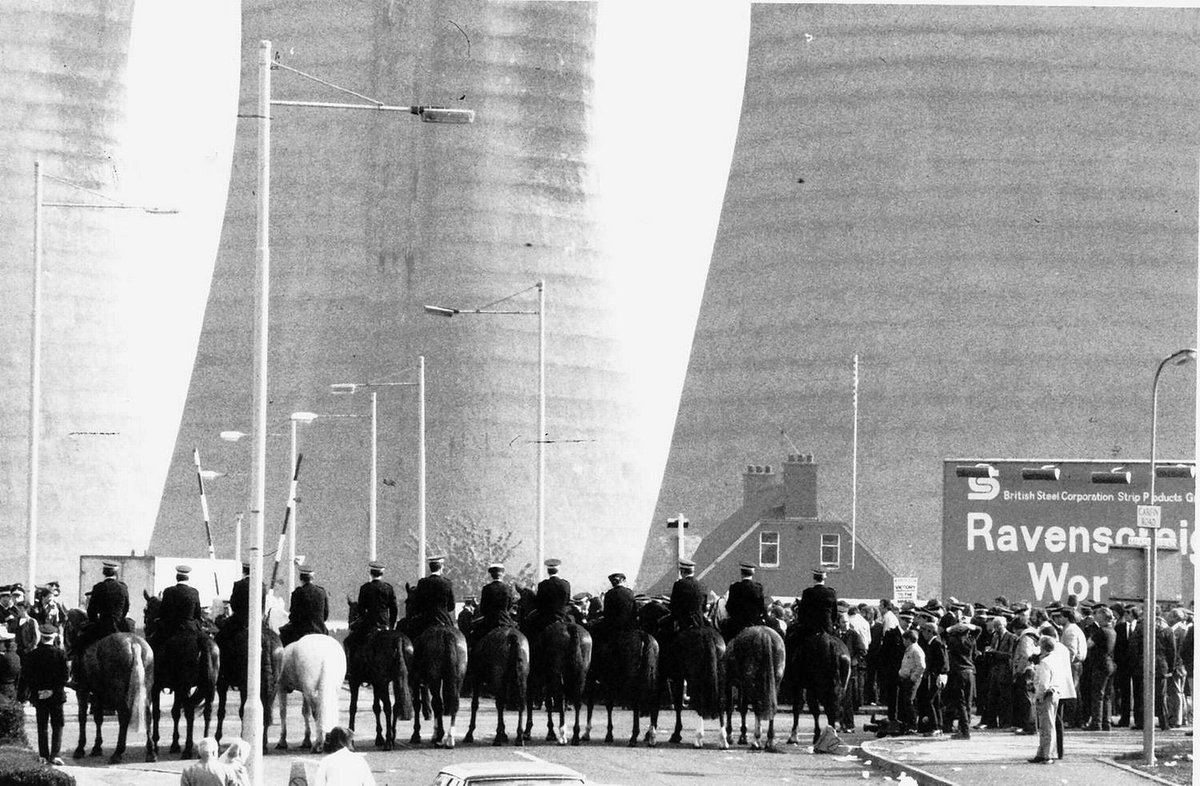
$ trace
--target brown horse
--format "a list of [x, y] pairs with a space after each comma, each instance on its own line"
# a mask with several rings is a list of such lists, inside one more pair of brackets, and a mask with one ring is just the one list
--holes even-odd
[[731, 737], [735, 693], [741, 717], [741, 733], [737, 744], [746, 744], [746, 714], [748, 705], [753, 708], [755, 715], [754, 740], [749, 744], [752, 750], [760, 749], [763, 717], [768, 718], [765, 750], [776, 752], [774, 722], [778, 706], [778, 690], [785, 671], [785, 646], [783, 638], [773, 629], [764, 625], [756, 625], [744, 629], [729, 642], [725, 656], [726, 692], [726, 729]]
[[[360, 686], [365, 683], [372, 686], [376, 733], [375, 746], [389, 751], [394, 749], [396, 720], [411, 720], [413, 716], [413, 702], [409, 674], [414, 654], [414, 647], [408, 637], [398, 631], [378, 629], [369, 632], [359, 646], [347, 647], [347, 680], [350, 689], [349, 730], [354, 732]], [[357, 618], [357, 602], [349, 600], [349, 620]], [[392, 698], [393, 692], [395, 696], [394, 706]]]
[[[194, 722], [197, 705], [202, 708], [204, 724], [204, 737], [208, 736], [213, 702], [219, 671], [219, 650], [210, 637], [199, 630], [183, 630], [160, 644], [156, 657], [155, 677], [152, 689], [152, 761], [157, 759], [161, 710], [160, 703], [162, 690], [170, 690], [173, 696], [172, 711], [173, 731], [170, 753], [181, 753], [181, 759], [191, 759], [194, 754]], [[143, 594], [146, 601], [144, 616], [145, 631], [150, 638], [158, 622], [161, 597], [149, 595], [144, 589]], [[182, 713], [186, 721], [186, 740], [181, 752], [179, 725]]]
[[[587, 675], [591, 663], [592, 643], [590, 633], [578, 623], [560, 621], [549, 624], [538, 636], [532, 653], [526, 724], [524, 737], [527, 741], [531, 738], [533, 709], [539, 701], [544, 700], [547, 714], [548, 741], [556, 741], [560, 745], [568, 744], [565, 732], [565, 707], [568, 702], [575, 707], [575, 717], [571, 745], [580, 744], [580, 715], [584, 703]], [[558, 714], [558, 728], [554, 727], [553, 716], [556, 710]]]
[[691, 697], [691, 708], [699, 715], [694, 747], [703, 748], [704, 720], [718, 720], [720, 748], [728, 748], [728, 742], [721, 726], [721, 699], [724, 687], [724, 658], [726, 647], [723, 637], [716, 628], [704, 626], [684, 630], [675, 634], [666, 663], [667, 667], [660, 672], [661, 676], [668, 683], [676, 716], [675, 728], [668, 742], [677, 743], [682, 742], [682, 711], [685, 682]]
[[787, 744], [796, 744], [799, 717], [803, 703], [799, 695], [803, 691], [814, 720], [813, 744], [815, 745], [821, 734], [820, 715], [823, 709], [830, 727], [835, 727], [843, 694], [849, 678], [851, 665], [848, 649], [840, 639], [823, 631], [813, 633], [790, 635], [787, 640], [787, 679], [792, 691], [793, 725]]
[[633, 715], [633, 727], [628, 747], [636, 747], [640, 731], [640, 717], [648, 712], [650, 719], [646, 739], [647, 744], [652, 747], [656, 744], [658, 708], [657, 702], [659, 645], [655, 638], [646, 632], [635, 630], [617, 631], [612, 638], [598, 644], [588, 673], [587, 702], [587, 723], [582, 739], [586, 741], [590, 740], [593, 708], [597, 698], [602, 698], [607, 710], [607, 730], [604, 742], [612, 743], [614, 739], [612, 717], [614, 703], [631, 707]]
[[[115, 711], [118, 721], [118, 740], [109, 763], [120, 763], [126, 748], [127, 734], [131, 725], [137, 734], [146, 729], [150, 709], [149, 690], [154, 680], [154, 657], [150, 645], [141, 637], [131, 633], [113, 633], [102, 638], [87, 647], [74, 668], [79, 710], [79, 740], [73, 758], [83, 758], [86, 752], [86, 734], [88, 710], [90, 705], [95, 723], [95, 735], [91, 756], [102, 755], [102, 723], [105, 710]], [[146, 761], [154, 761], [151, 735], [147, 732]]]
[[[239, 719], [243, 717], [247, 697], [248, 633], [245, 628], [238, 628], [226, 639], [222, 639], [220, 647], [219, 671], [216, 689], [218, 698], [217, 726], [214, 737], [219, 741], [222, 737], [228, 690], [232, 688], [237, 690], [240, 698], [238, 711]], [[260, 686], [260, 699], [263, 710], [263, 740], [267, 740], [267, 730], [273, 723], [273, 708], [283, 663], [283, 649], [279, 634], [264, 624], [261, 633]]]
[[470, 672], [472, 697], [470, 725], [462, 742], [471, 743], [473, 739], [481, 689], [488, 688], [493, 693], [497, 711], [497, 727], [493, 745], [498, 746], [508, 741], [504, 717], [505, 706], [515, 708], [517, 713], [515, 744], [519, 746], [525, 744], [521, 733], [522, 713], [526, 710], [527, 686], [530, 668], [530, 647], [527, 638], [515, 627], [499, 627], [490, 631], [477, 642], [470, 656]]

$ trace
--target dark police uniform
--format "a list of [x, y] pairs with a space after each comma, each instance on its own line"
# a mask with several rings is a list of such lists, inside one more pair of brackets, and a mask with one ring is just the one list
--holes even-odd
[[280, 629], [281, 641], [285, 646], [300, 639], [304, 635], [315, 633], [324, 634], [328, 632], [325, 623], [329, 615], [328, 597], [325, 589], [309, 581], [303, 581], [292, 593], [290, 601], [289, 622]]
[[452, 582], [439, 574], [435, 573], [419, 579], [413, 595], [413, 637], [418, 636], [430, 627], [437, 625], [455, 626], [454, 610], [455, 602]]
[[708, 596], [708, 590], [706, 586], [691, 575], [682, 577], [674, 582], [670, 597], [669, 605], [671, 617], [677, 630], [683, 630], [703, 626], [705, 608]]
[[729, 588], [725, 608], [729, 618], [724, 633], [727, 640], [731, 640], [745, 628], [762, 623], [766, 608], [765, 597], [761, 583], [755, 581], [749, 576], [745, 576], [739, 581], [732, 583]]
[[797, 623], [801, 628], [801, 634], [823, 631], [833, 636], [836, 627], [837, 613], [837, 594], [834, 589], [823, 584], [816, 584], [803, 591], [797, 611]]
[[47, 624], [42, 627], [42, 643], [30, 652], [26, 658], [21, 677], [20, 695], [34, 706], [36, 714], [39, 756], [48, 762], [53, 762], [60, 754], [64, 721], [63, 706], [66, 700], [64, 687], [68, 678], [68, 666], [66, 653], [51, 643], [58, 630]]
[[626, 631], [636, 627], [638, 620], [638, 611], [634, 592], [625, 585], [618, 585], [606, 592], [603, 597], [603, 619], [607, 621], [604, 626], [613, 631]]
[[502, 578], [498, 578], [483, 586], [480, 592], [480, 599], [477, 611], [479, 620], [474, 626], [478, 637], [497, 627], [506, 626], [514, 626], [516, 622], [512, 615], [512, 606], [518, 596], [511, 584], [505, 582]]
[[553, 623], [560, 620], [565, 622], [571, 620], [571, 584], [556, 574], [552, 574], [538, 584], [535, 595], [533, 618], [530, 623], [531, 632], [536, 635]]
[[82, 654], [91, 644], [108, 635], [119, 632], [130, 632], [130, 626], [127, 620], [130, 604], [128, 587], [114, 576], [108, 576], [95, 584], [91, 590], [87, 606], [88, 624], [77, 639], [75, 646], [75, 654]]
[[398, 605], [395, 591], [393, 586], [378, 576], [360, 586], [357, 604], [357, 617], [351, 624], [352, 630], [368, 632], [377, 629], [394, 629], [398, 615]]
[[155, 644], [159, 645], [175, 634], [187, 630], [197, 631], [201, 629], [203, 614], [198, 590], [182, 581], [164, 589], [158, 615]]

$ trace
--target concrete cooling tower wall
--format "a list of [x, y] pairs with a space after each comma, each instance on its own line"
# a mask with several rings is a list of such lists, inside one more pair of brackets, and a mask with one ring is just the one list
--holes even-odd
[[[80, 554], [126, 554], [147, 548], [184, 398], [224, 212], [232, 150], [237, 89], [236, 61], [240, 19], [236, 3], [222, 2], [171, 10], [130, 2], [71, 2], [6, 3], [0, 34], [0, 209], [3, 304], [0, 308], [0, 385], [0, 540], [6, 545], [2, 583], [27, 582], [28, 499], [35, 194], [34, 161], [41, 160], [44, 177], [41, 372], [36, 581], [60, 580], [65, 601], [76, 602]], [[172, 211], [154, 214], [139, 210], [52, 206], [54, 202], [145, 205]]]
[[[331, 382], [413, 381], [412, 367], [422, 353], [427, 363], [428, 523], [432, 543], [447, 519], [471, 520], [481, 549], [487, 527], [514, 545], [510, 573], [534, 559], [538, 329], [536, 316], [428, 316], [423, 303], [476, 308], [547, 280], [546, 550], [580, 588], [600, 588], [611, 570], [635, 568], [644, 542], [644, 519], [654, 492], [626, 423], [632, 408], [612, 314], [618, 291], [599, 246], [590, 147], [595, 6], [586, 3], [362, 2], [248, 2], [244, 21], [242, 114], [253, 113], [257, 94], [256, 53], [259, 39], [270, 39], [281, 63], [392, 104], [427, 104], [474, 109], [474, 125], [434, 125], [403, 115], [275, 107], [271, 213], [272, 253], [267, 511], [268, 552], [273, 552], [288, 493], [290, 412], [311, 410], [320, 416], [298, 430], [301, 467], [297, 554], [305, 555], [335, 600], [365, 581], [368, 552], [369, 395], [331, 396]], [[203, 554], [205, 545], [192, 463], [194, 446], [207, 466], [228, 474], [208, 485], [218, 556], [233, 556], [236, 515], [247, 508], [251, 446], [218, 440], [221, 430], [250, 431], [252, 290], [255, 213], [255, 126], [244, 120], [239, 130], [229, 210], [187, 404], [153, 539], [157, 553]], [[396, 584], [416, 580], [416, 396], [412, 387], [379, 389], [379, 555]], [[355, 101], [351, 97], [277, 69], [272, 92], [276, 99]], [[536, 291], [530, 290], [499, 308], [536, 310]], [[451, 554], [446, 573], [461, 575], [461, 555]]]
[[[779, 462], [790, 452], [812, 453], [824, 466], [819, 515], [850, 521], [853, 355], [861, 361], [858, 484], [858, 535], [901, 576], [918, 576], [923, 597], [954, 588], [939, 588], [941, 467], [946, 457], [978, 456], [1144, 459], [1149, 455], [1150, 386], [1158, 360], [1196, 341], [1197, 140], [1200, 136], [1200, 17], [1196, 9], [1036, 8], [828, 5], [758, 5], [753, 9], [750, 56], [738, 141], [655, 521], [683, 511], [701, 536], [739, 507], [743, 466]], [[1195, 454], [1195, 366], [1165, 373], [1160, 389], [1159, 456], [1185, 460]], [[674, 536], [656, 525], [647, 546], [641, 575], [660, 576], [673, 564]]]

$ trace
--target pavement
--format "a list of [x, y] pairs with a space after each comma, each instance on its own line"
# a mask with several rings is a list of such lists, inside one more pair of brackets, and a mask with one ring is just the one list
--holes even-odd
[[[866, 739], [861, 744], [862, 758], [874, 768], [894, 776], [904, 772], [921, 784], [976, 786], [1019, 782], [1024, 786], [1061, 786], [1066, 783], [1111, 786], [1145, 786], [1152, 783], [1173, 783], [1114, 761], [1115, 756], [1144, 750], [1142, 732], [1116, 728], [1107, 733], [1067, 730], [1064, 735], [1064, 758], [1049, 765], [1028, 762], [1036, 753], [1039, 737], [1015, 734], [1010, 731], [973, 730], [970, 740], [958, 740], [948, 737], [903, 736]], [[1156, 747], [1168, 742], [1193, 739], [1182, 730], [1156, 733]], [[1159, 771], [1180, 767], [1193, 768], [1193, 761], [1159, 761]]]

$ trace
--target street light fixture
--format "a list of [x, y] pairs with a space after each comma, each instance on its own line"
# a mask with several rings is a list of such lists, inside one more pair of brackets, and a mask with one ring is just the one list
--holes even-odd
[[[41, 160], [34, 160], [33, 284], [31, 315], [30, 401], [28, 460], [27, 555], [27, 580], [30, 587], [36, 586], [37, 539], [38, 535], [38, 498], [40, 465], [41, 385], [41, 316], [43, 237], [43, 207], [138, 210], [151, 214], [176, 214], [178, 210], [156, 206], [130, 204], [64, 179], [43, 173]], [[49, 201], [43, 199], [43, 179], [49, 179], [81, 192], [93, 195], [105, 201], [101, 203]]]
[[1025, 467], [1021, 469], [1021, 476], [1023, 480], [1036, 481], [1059, 481], [1061, 472], [1059, 467], [1054, 465], [1044, 465], [1040, 467]]
[[[379, 111], [406, 111], [419, 117], [424, 122], [447, 123], [471, 123], [475, 118], [471, 110], [451, 110], [421, 106], [395, 107], [273, 61], [271, 41], [260, 40], [258, 61], [259, 91], [257, 108], [257, 202], [254, 308], [253, 373], [253, 412], [254, 458], [252, 463], [250, 512], [253, 518], [254, 539], [251, 547], [250, 580], [252, 585], [260, 585], [263, 577], [263, 564], [266, 450], [270, 257], [270, 134], [272, 105], [319, 108], [360, 109]], [[263, 607], [254, 602], [250, 607], [248, 624], [247, 699], [245, 715], [250, 734], [250, 781], [257, 783], [263, 782], [263, 710], [260, 699]], [[273, 101], [271, 97], [271, 70], [278, 67], [370, 103], [340, 105], [302, 101]]]
[[[426, 457], [425, 390], [425, 359], [423, 355], [417, 358], [417, 380], [413, 382], [376, 382], [334, 383], [330, 385], [330, 392], [336, 395], [354, 395], [359, 389], [393, 387], [417, 387], [418, 415], [417, 421], [418, 441], [418, 492], [417, 496], [418, 518], [418, 575], [423, 575], [426, 557]], [[369, 486], [369, 560], [377, 560], [377, 531], [378, 459], [377, 424], [377, 390], [371, 390], [371, 458]]]
[[[539, 578], [545, 576], [545, 446], [547, 439], [545, 406], [546, 402], [545, 383], [545, 280], [540, 280], [532, 286], [499, 299], [479, 308], [463, 309], [438, 305], [424, 305], [424, 310], [431, 315], [450, 317], [461, 315], [493, 314], [498, 315], [538, 315], [538, 406], [537, 443], [536, 526], [537, 530], [536, 563]], [[525, 293], [536, 287], [538, 294], [538, 306], [536, 310], [497, 310], [492, 307]]]
[[992, 465], [985, 463], [979, 463], [974, 465], [960, 465], [956, 466], [955, 471], [956, 477], [967, 478], [997, 478], [999, 474], [998, 470]]
[[1096, 471], [1091, 473], [1090, 478], [1091, 482], [1095, 484], [1128, 485], [1132, 482], [1132, 473], [1123, 467], [1115, 467], [1108, 471]]
[[[1157, 598], [1157, 531], [1151, 531], [1146, 556], [1146, 583], [1145, 622], [1143, 629], [1143, 745], [1146, 764], [1151, 766], [1155, 764], [1154, 738], [1155, 734], [1154, 689], [1155, 681]], [[1185, 348], [1176, 351], [1159, 362], [1153, 378], [1151, 416], [1149, 506], [1156, 506], [1155, 491], [1157, 432], [1157, 403], [1158, 389], [1161, 373], [1168, 364], [1183, 365], [1196, 359], [1197, 353], [1195, 348]]]

